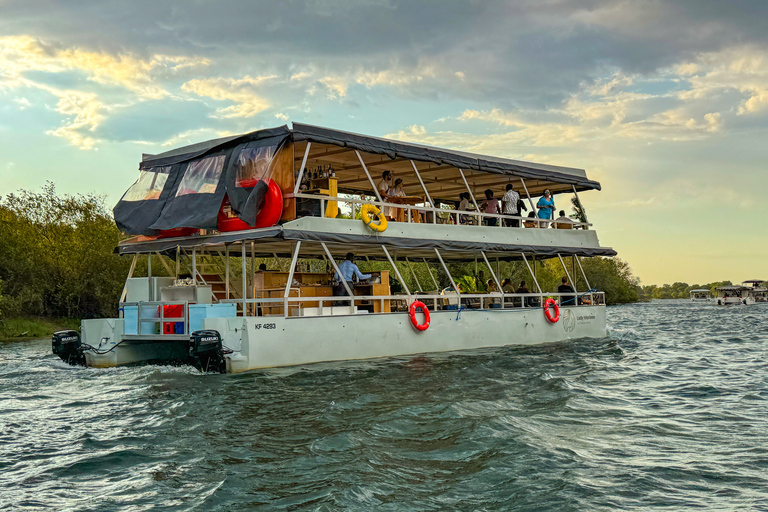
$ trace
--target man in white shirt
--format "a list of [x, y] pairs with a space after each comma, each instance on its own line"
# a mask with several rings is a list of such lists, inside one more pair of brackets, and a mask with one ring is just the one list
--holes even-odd
[[[382, 171], [382, 180], [378, 183], [377, 187], [379, 191], [382, 201], [386, 202], [390, 194], [391, 187], [389, 183], [392, 179], [392, 175], [391, 171]], [[382, 212], [384, 216], [391, 220], [392, 209], [389, 207], [383, 207]]]
[[[506, 192], [502, 198], [503, 208], [503, 214], [511, 216], [519, 216], [518, 206], [518, 202], [520, 198], [519, 194], [514, 190], [512, 184], [510, 183], [506, 185]], [[520, 223], [519, 219], [506, 219], [505, 222], [506, 226], [511, 227], [520, 227]]]

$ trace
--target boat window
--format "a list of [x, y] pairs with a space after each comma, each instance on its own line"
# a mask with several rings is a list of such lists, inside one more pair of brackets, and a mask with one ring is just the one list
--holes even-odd
[[221, 156], [211, 157], [189, 163], [177, 192], [175, 196], [181, 196], [190, 194], [207, 193], [215, 193], [223, 167], [225, 156]]
[[269, 168], [275, 153], [277, 145], [255, 148], [246, 148], [241, 151], [238, 157], [236, 179], [236, 186], [247, 188], [254, 187], [258, 181], [262, 179]]
[[165, 167], [158, 167], [147, 170], [141, 170], [139, 179], [129, 188], [122, 200], [128, 202], [137, 201], [154, 200], [159, 199], [161, 193], [169, 175], [171, 167], [166, 165]]

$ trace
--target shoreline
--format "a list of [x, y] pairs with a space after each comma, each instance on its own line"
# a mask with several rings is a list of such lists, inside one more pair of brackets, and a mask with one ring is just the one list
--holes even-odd
[[27, 340], [38, 339], [51, 336], [55, 331], [67, 329], [79, 329], [80, 319], [71, 318], [20, 317], [19, 317], [0, 319], [0, 342], [18, 341]]

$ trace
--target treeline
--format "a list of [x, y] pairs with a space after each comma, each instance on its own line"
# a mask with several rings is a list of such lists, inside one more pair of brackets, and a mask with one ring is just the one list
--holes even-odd
[[[732, 281], [720, 281], [700, 285], [695, 283], [691, 285], [681, 282], [676, 282], [672, 284], [656, 285], [648, 285], [640, 287], [639, 292], [639, 296], [640, 300], [647, 301], [654, 299], [686, 299], [690, 297], [690, 291], [697, 289], [708, 289], [714, 295], [717, 287], [732, 285]], [[764, 286], [768, 285], [768, 281], [762, 285]]]
[[[49, 183], [39, 192], [23, 191], [0, 198], [0, 317], [8, 318], [30, 316], [57, 318], [90, 318], [115, 316], [118, 303], [131, 262], [130, 258], [117, 256], [114, 251], [123, 234], [118, 230], [103, 197], [95, 195], [57, 195], [53, 184]], [[616, 258], [596, 258], [581, 259], [590, 286], [585, 281], [577, 264], [570, 258], [563, 259], [580, 292], [592, 289], [605, 291], [608, 304], [617, 304], [637, 301], [640, 288], [627, 263]], [[398, 269], [410, 290], [433, 291], [450, 286], [450, 280], [439, 264], [397, 262]], [[465, 292], [484, 291], [491, 273], [480, 257], [479, 263], [450, 264], [450, 271]], [[555, 292], [565, 272], [558, 258], [534, 262], [537, 279], [544, 292]], [[510, 278], [515, 285], [525, 279], [531, 292], [536, 289], [525, 262], [503, 262], [490, 262], [499, 279]], [[288, 269], [290, 259], [258, 259], [255, 264], [265, 262], [270, 269]], [[388, 262], [357, 260], [362, 270], [390, 269]], [[135, 276], [146, 275], [146, 257], [138, 259]], [[326, 262], [317, 261], [307, 264], [316, 271], [325, 271]], [[163, 268], [156, 260], [152, 270], [155, 275], [164, 275]], [[233, 279], [238, 279], [240, 264], [232, 264]], [[182, 268], [188, 271], [188, 262], [182, 262]]]
[[53, 184], [49, 182], [40, 192], [21, 191], [15, 194], [9, 194], [0, 200], [0, 285], [2, 289], [0, 312], [4, 317], [37, 316], [53, 318], [85, 318], [114, 316], [119, 298], [130, 263], [130, 259], [117, 257], [113, 252], [121, 236], [102, 197], [94, 195], [63, 196], [57, 195]]

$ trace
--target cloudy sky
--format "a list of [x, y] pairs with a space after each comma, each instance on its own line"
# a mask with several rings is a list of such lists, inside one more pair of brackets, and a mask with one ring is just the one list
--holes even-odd
[[98, 192], [113, 205], [136, 178], [140, 156], [203, 140], [296, 121], [499, 156], [583, 168], [604, 186], [602, 192], [584, 193], [582, 200], [603, 244], [615, 247], [645, 285], [684, 280], [691, 283], [768, 277], [768, 249], [765, 163], [768, 155], [768, 3], [763, 0], [464, 0], [147, 1], [0, 0], [0, 195], [54, 181], [60, 193]]

